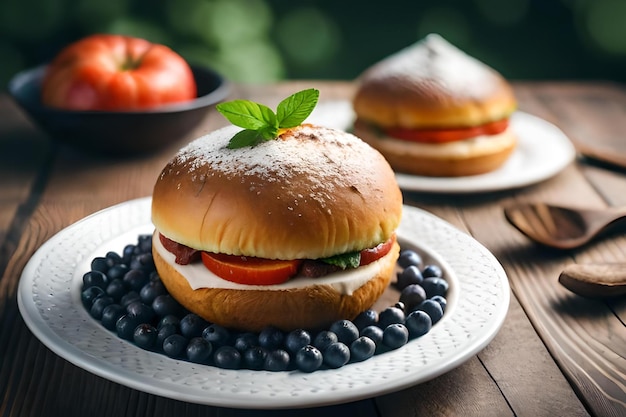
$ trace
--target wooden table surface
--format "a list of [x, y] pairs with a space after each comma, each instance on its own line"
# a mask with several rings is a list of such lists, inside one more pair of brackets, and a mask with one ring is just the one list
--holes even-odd
[[[227, 123], [215, 111], [208, 114], [202, 125], [186, 138], [161, 151], [144, 157], [116, 159], [93, 157], [53, 143], [27, 119], [7, 95], [0, 95], [0, 334], [0, 416], [256, 416], [260, 415], [423, 416], [626, 416], [626, 297], [598, 301], [577, 296], [560, 286], [557, 280], [560, 271], [570, 263], [626, 261], [626, 234], [612, 234], [578, 250], [562, 252], [537, 247], [506, 222], [501, 207], [512, 202], [537, 200], [595, 207], [626, 205], [626, 171], [579, 159], [548, 181], [521, 189], [459, 196], [405, 192], [405, 203], [430, 211], [478, 240], [494, 254], [506, 270], [512, 290], [509, 312], [500, 331], [487, 347], [459, 367], [429, 381], [400, 391], [351, 403], [301, 410], [238, 410], [191, 404], [137, 391], [94, 375], [53, 354], [29, 331], [19, 313], [16, 295], [21, 272], [31, 256], [44, 242], [66, 226], [102, 208], [150, 194], [154, 182], [163, 165], [184, 142]], [[558, 125], [573, 141], [612, 140], [626, 135], [626, 87], [607, 83], [514, 83], [521, 109]], [[322, 100], [351, 97], [353, 86], [345, 82], [300, 82], [261, 86], [235, 86], [231, 98], [248, 98], [274, 106], [280, 99], [301, 88], [319, 87]]]

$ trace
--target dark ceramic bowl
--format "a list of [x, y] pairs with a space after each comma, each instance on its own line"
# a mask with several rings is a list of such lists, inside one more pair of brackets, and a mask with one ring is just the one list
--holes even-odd
[[153, 109], [137, 111], [77, 111], [56, 109], [42, 105], [40, 98], [41, 83], [45, 70], [45, 65], [18, 73], [9, 81], [8, 88], [10, 94], [35, 123], [53, 139], [87, 151], [115, 155], [128, 155], [152, 152], [184, 137], [203, 120], [212, 106], [226, 98], [229, 93], [230, 85], [221, 75], [210, 69], [192, 66], [192, 70], [197, 84], [198, 97], [192, 101], [163, 106]]

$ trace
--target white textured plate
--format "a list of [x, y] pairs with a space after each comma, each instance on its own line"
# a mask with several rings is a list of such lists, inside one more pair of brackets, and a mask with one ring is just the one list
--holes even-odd
[[347, 365], [337, 370], [322, 370], [309, 374], [298, 372], [232, 371], [170, 359], [164, 355], [143, 350], [119, 338], [90, 317], [81, 304], [80, 295], [83, 274], [88, 270], [91, 259], [112, 250], [121, 252], [126, 244], [136, 242], [138, 234], [153, 232], [150, 220], [150, 198], [145, 198], [120, 204], [91, 215], [56, 234], [37, 251], [24, 269], [18, 291], [18, 301], [21, 314], [31, 331], [48, 347], [63, 358], [97, 375], [139, 390], [162, 396], [190, 402], [237, 408], [291, 408], [319, 406], [356, 400], [398, 390], [433, 378], [460, 365], [485, 347], [497, 333], [508, 310], [510, 291], [505, 272], [492, 254], [468, 235], [459, 231], [438, 218], [418, 209], [405, 206], [403, 220], [398, 232], [399, 242], [423, 252], [427, 259], [441, 265], [451, 286], [446, 314], [428, 334], [396, 350], [378, 355], [364, 362]]
[[[482, 175], [458, 177], [428, 177], [397, 173], [395, 178], [402, 189], [409, 191], [440, 193], [466, 193], [489, 192], [523, 187], [546, 180], [557, 174], [573, 161], [576, 156], [575, 148], [567, 136], [556, 126], [538, 117], [518, 111], [511, 117], [511, 125], [518, 137], [518, 146], [505, 164], [497, 170]], [[354, 118], [354, 113], [350, 103], [346, 101], [329, 101], [320, 103], [311, 116], [310, 122], [350, 131]]]

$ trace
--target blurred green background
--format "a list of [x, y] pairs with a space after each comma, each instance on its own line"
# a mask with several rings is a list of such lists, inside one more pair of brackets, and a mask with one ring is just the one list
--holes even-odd
[[475, 0], [373, 1], [341, 0], [305, 1], [271, 0], [0, 0], [0, 80], [4, 84], [19, 70], [49, 61], [63, 46], [86, 35], [98, 32], [121, 33], [141, 37], [170, 46], [192, 63], [203, 63], [216, 69], [232, 80], [244, 83], [267, 83], [282, 79], [353, 79], [369, 65], [433, 32], [438, 33], [468, 53], [497, 69], [510, 79], [601, 79], [622, 82], [626, 81], [626, 0]]

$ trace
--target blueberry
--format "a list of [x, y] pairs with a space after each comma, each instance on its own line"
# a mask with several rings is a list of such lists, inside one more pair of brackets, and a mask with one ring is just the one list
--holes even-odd
[[[362, 361], [368, 359], [374, 355], [376, 348], [376, 344], [373, 340], [366, 336], [359, 336], [350, 346], [351, 359], [356, 362], [357, 361]], [[376, 328], [380, 330], [377, 326]]]
[[432, 277], [441, 278], [443, 277], [443, 272], [440, 267], [434, 264], [429, 264], [431, 265], [427, 265], [422, 271], [422, 274], [424, 278], [428, 278]]
[[378, 325], [381, 329], [384, 329], [391, 324], [399, 323], [403, 323], [405, 319], [405, 315], [404, 311], [394, 306], [393, 307], [389, 307], [384, 310], [379, 314], [379, 318]]
[[162, 348], [165, 354], [170, 357], [175, 358], [182, 356], [186, 350], [188, 343], [187, 339], [183, 336], [177, 333], [166, 338], [163, 342]]
[[360, 313], [353, 321], [353, 322], [357, 327], [360, 330], [370, 325], [376, 324], [378, 320], [378, 312], [372, 309], [368, 309]]
[[179, 329], [180, 325], [180, 319], [178, 316], [174, 315], [166, 315], [161, 318], [158, 323], [157, 328], [158, 329], [166, 325], [174, 325], [177, 330]]
[[146, 304], [151, 305], [155, 298], [160, 295], [168, 293], [167, 292], [166, 288], [160, 280], [151, 280], [142, 287], [139, 293], [141, 300]]
[[156, 269], [149, 273], [149, 280], [152, 281], [161, 281], [161, 279]]
[[263, 328], [259, 334], [259, 345], [269, 350], [277, 349], [282, 347], [284, 342], [285, 336], [283, 332], [279, 329], [272, 326], [268, 326]]
[[442, 310], [445, 313], [446, 308], [447, 304], [447, 300], [444, 296], [436, 295], [432, 297], [431, 296], [431, 300], [438, 302], [442, 308]]
[[202, 333], [202, 337], [206, 340], [212, 343], [213, 346], [216, 347], [225, 345], [229, 343], [231, 339], [231, 335], [230, 331], [226, 328], [222, 326], [215, 324], [211, 324], [203, 329]]
[[142, 235], [138, 236], [137, 244], [138, 250], [139, 248], [140, 253], [151, 253], [152, 247], [152, 235], [150, 234], [144, 234], [146, 235]]
[[237, 349], [241, 352], [244, 352], [250, 348], [259, 346], [259, 343], [257, 334], [252, 332], [245, 332], [240, 334], [235, 337], [234, 346]]
[[157, 332], [156, 328], [149, 324], [144, 323], [139, 325], [134, 329], [133, 338], [134, 343], [138, 346], [144, 349], [151, 349], [155, 346], [157, 339]]
[[128, 266], [124, 264], [116, 264], [118, 265], [113, 265], [106, 273], [108, 277], [110, 280], [117, 279], [122, 279], [129, 270]]
[[295, 360], [295, 364], [297, 368], [301, 371], [306, 372], [312, 372], [316, 370], [321, 366], [323, 362], [323, 358], [322, 354], [318, 349], [311, 345], [307, 345], [299, 350], [296, 354]]
[[386, 327], [383, 332], [383, 337], [382, 344], [392, 349], [398, 348], [404, 345], [408, 342], [409, 332], [407, 328], [404, 324], [395, 323]]
[[411, 311], [414, 307], [418, 305], [426, 299], [426, 292], [422, 286], [418, 284], [412, 284], [405, 287], [402, 291], [400, 296], [400, 300], [405, 306], [405, 310]]
[[210, 342], [207, 341], [201, 337], [192, 337], [189, 341], [186, 347], [186, 356], [188, 360], [195, 363], [206, 364], [210, 361], [213, 352], [213, 348]]
[[351, 344], [359, 335], [359, 331], [355, 324], [348, 320], [340, 320], [331, 324], [330, 328], [329, 330], [336, 334], [339, 342], [341, 342], [347, 345]]
[[427, 299], [415, 308], [417, 310], [424, 311], [429, 315], [433, 324], [437, 323], [441, 319], [443, 315], [443, 310], [441, 306], [438, 302], [431, 299]]
[[406, 268], [413, 265], [421, 268], [422, 264], [423, 264], [422, 257], [416, 252], [413, 250], [407, 249], [401, 251], [397, 262], [402, 268]]
[[335, 342], [328, 346], [324, 352], [323, 357], [323, 363], [330, 368], [339, 368], [346, 364], [350, 359], [350, 349], [343, 343], [339, 342]]
[[110, 296], [117, 301], [120, 301], [122, 297], [126, 294], [126, 287], [121, 279], [115, 279], [110, 281], [106, 288], [106, 293]]
[[374, 341], [375, 344], [378, 345], [382, 343], [383, 335], [383, 330], [379, 327], [377, 325], [373, 325], [365, 328], [361, 331], [361, 336], [364, 336], [369, 338]]
[[130, 262], [136, 248], [136, 246], [132, 244], [129, 244], [124, 247], [122, 254], [123, 263], [128, 264], [130, 264]]
[[240, 369], [242, 360], [240, 352], [232, 346], [225, 345], [220, 347], [215, 351], [213, 359], [215, 366], [226, 369]]
[[133, 338], [134, 330], [140, 323], [137, 318], [128, 314], [124, 314], [117, 320], [116, 325], [116, 332], [119, 337], [126, 340], [132, 340]]
[[104, 327], [109, 330], [115, 330], [117, 321], [120, 317], [126, 313], [126, 309], [122, 306], [118, 304], [110, 304], [103, 309], [102, 312], [101, 322]]
[[204, 329], [208, 324], [204, 319], [197, 315], [193, 313], [187, 313], [180, 321], [180, 331], [182, 335], [189, 339], [201, 337], [202, 333]]
[[122, 258], [118, 253], [113, 251], [110, 251], [106, 253], [105, 257], [107, 261], [111, 266], [124, 263]]
[[329, 330], [321, 330], [315, 337], [312, 343], [313, 346], [317, 348], [322, 352], [332, 343], [338, 342], [338, 338], [336, 334]]
[[408, 267], [401, 272], [397, 274], [397, 280], [396, 285], [400, 291], [411, 284], [420, 284], [423, 282], [424, 278], [419, 268], [419, 267], [413, 265]]
[[109, 268], [109, 264], [106, 258], [104, 257], [95, 257], [91, 262], [90, 266], [92, 271], [97, 271], [102, 272], [106, 274]]
[[163, 294], [156, 297], [152, 303], [152, 307], [156, 314], [160, 317], [164, 317], [168, 315], [176, 315], [180, 314], [183, 309], [181, 305], [169, 294]]
[[311, 338], [310, 334], [306, 330], [300, 329], [296, 329], [287, 334], [285, 341], [285, 346], [290, 353], [295, 353], [303, 347], [307, 345], [311, 344]]
[[263, 368], [268, 371], [275, 371], [273, 372], [282, 371], [288, 369], [291, 360], [290, 356], [288, 352], [282, 349], [277, 349], [268, 351]]
[[162, 346], [165, 340], [166, 339], [170, 336], [177, 333], [178, 331], [177, 327], [173, 324], [166, 324], [161, 326], [157, 327], [157, 340], [156, 342], [157, 346]]
[[113, 298], [105, 295], [102, 295], [94, 300], [90, 310], [90, 314], [93, 318], [97, 320], [101, 320], [104, 308], [114, 303]]
[[102, 272], [93, 270], [88, 272], [83, 275], [83, 288], [87, 288], [93, 286], [99, 287], [106, 291], [109, 280], [107, 276]]
[[443, 271], [438, 265], [430, 264], [425, 266], [421, 255], [413, 250], [402, 250], [397, 264], [404, 269], [398, 274], [397, 287], [402, 291], [398, 302], [379, 313], [371, 308], [362, 312], [352, 320], [338, 320], [312, 337], [308, 330], [298, 329], [287, 333], [275, 327], [267, 327], [259, 333], [245, 332], [237, 334], [222, 326], [210, 323], [181, 306], [167, 291], [156, 270], [152, 253], [152, 235], [138, 236], [137, 245], [126, 245], [121, 255], [110, 250], [104, 257], [93, 258], [91, 270], [83, 275], [81, 298], [86, 308], [93, 317], [100, 320], [105, 328], [115, 331], [119, 337], [133, 342], [144, 349], [157, 350], [171, 357], [228, 369], [245, 369], [277, 371], [298, 369], [303, 372], [313, 372], [321, 367], [338, 368], [351, 361], [356, 362], [370, 358], [383, 346], [382, 350], [395, 349], [407, 343], [408, 339], [424, 335], [442, 316], [447, 304], [448, 282], [443, 279]]
[[132, 303], [136, 301], [140, 301], [140, 297], [138, 293], [135, 291], [129, 291], [121, 297], [120, 302], [120, 304], [126, 307]]
[[426, 312], [419, 310], [411, 312], [406, 319], [405, 324], [409, 331], [410, 336], [414, 338], [420, 337], [429, 332], [432, 326], [432, 321], [430, 317]]
[[153, 257], [151, 253], [144, 253], [132, 259], [130, 265], [130, 269], [145, 272], [149, 272], [155, 269]]
[[127, 305], [126, 309], [129, 316], [133, 316], [137, 318], [139, 322], [144, 323], [151, 322], [155, 315], [154, 310], [149, 306], [141, 302], [142, 301], [137, 300]]
[[257, 370], [263, 369], [265, 364], [268, 353], [265, 349], [259, 346], [252, 346], [243, 351], [243, 363], [248, 369]]
[[102, 288], [96, 286], [92, 286], [85, 289], [81, 292], [81, 300], [83, 304], [87, 309], [91, 309], [91, 307], [95, 299], [104, 295], [105, 293]]
[[140, 291], [143, 286], [147, 284], [149, 280], [149, 276], [144, 272], [140, 270], [135, 269], [131, 269], [126, 272], [122, 277], [124, 282], [126, 286], [132, 290], [136, 291]]
[[446, 296], [449, 286], [446, 280], [436, 277], [429, 277], [424, 280], [423, 284], [422, 284], [426, 292], [428, 298], [431, 298], [437, 295], [444, 297]]

